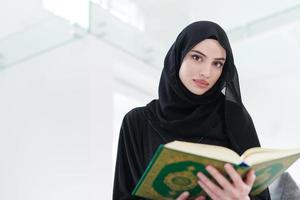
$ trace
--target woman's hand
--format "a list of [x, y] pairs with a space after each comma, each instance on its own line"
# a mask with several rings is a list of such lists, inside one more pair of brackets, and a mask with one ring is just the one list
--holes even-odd
[[[188, 192], [184, 192], [175, 200], [187, 200], [189, 196], [189, 193]], [[204, 196], [200, 196], [195, 199], [196, 200], [205, 200], [205, 197]]]
[[245, 182], [241, 177], [236, 171], [231, 164], [226, 163], [224, 167], [232, 182], [229, 182], [218, 170], [211, 166], [207, 166], [206, 169], [212, 176], [217, 182], [220, 186], [217, 185], [207, 178], [203, 173], [199, 172], [198, 174], [199, 180], [198, 182], [202, 189], [214, 200], [250, 200], [249, 196], [248, 196], [255, 180], [255, 175], [254, 170], [250, 170], [247, 175]]
[[[198, 182], [202, 189], [209, 195], [212, 200], [250, 200], [249, 196], [248, 196], [251, 189], [255, 180], [255, 175], [254, 170], [250, 170], [247, 175], [244, 182], [241, 177], [232, 166], [231, 164], [225, 164], [224, 168], [231, 179], [232, 183], [227, 180], [218, 170], [211, 166], [207, 166], [206, 169], [218, 183], [220, 185], [217, 185], [207, 178], [203, 173], [199, 172], [198, 174], [199, 180]], [[183, 192], [176, 200], [187, 200], [189, 196], [189, 192]], [[203, 200], [206, 198], [203, 196], [199, 196], [194, 200]]]

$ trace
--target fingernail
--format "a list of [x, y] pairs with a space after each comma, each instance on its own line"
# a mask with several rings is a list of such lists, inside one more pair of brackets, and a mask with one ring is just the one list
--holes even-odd
[[230, 168], [231, 165], [228, 163], [227, 162], [224, 166], [224, 167], [229, 168]]
[[198, 172], [197, 175], [200, 179], [201, 178], [203, 177], [203, 174], [200, 172]]
[[208, 170], [210, 169], [210, 165], [208, 165], [205, 167], [207, 171]]

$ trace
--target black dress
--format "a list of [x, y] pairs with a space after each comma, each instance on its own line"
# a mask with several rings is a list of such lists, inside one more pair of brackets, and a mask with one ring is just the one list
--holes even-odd
[[[126, 114], [123, 120], [120, 132], [115, 173], [113, 193], [113, 200], [124, 200], [145, 199], [131, 196], [132, 191], [144, 172], [158, 146], [174, 140], [181, 140], [184, 138], [179, 138], [161, 129], [157, 130], [157, 126], [153, 125], [153, 117], [147, 107], [139, 107], [132, 110]], [[229, 140], [225, 137], [223, 140], [210, 138], [195, 137], [193, 138], [188, 138], [188, 141], [209, 144], [219, 145], [231, 148]], [[254, 200], [269, 200], [270, 198], [267, 190], [255, 197], [250, 198]]]

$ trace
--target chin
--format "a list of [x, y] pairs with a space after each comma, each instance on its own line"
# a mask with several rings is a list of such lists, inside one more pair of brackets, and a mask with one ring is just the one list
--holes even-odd
[[196, 95], [200, 96], [204, 94], [206, 92], [201, 92], [203, 93], [196, 93]]
[[202, 95], [207, 91], [199, 91], [199, 89], [197, 90], [191, 91], [193, 94], [198, 95]]

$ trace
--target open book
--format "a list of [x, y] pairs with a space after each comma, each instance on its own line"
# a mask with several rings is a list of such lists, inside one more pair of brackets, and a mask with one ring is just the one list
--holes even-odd
[[178, 141], [174, 141], [164, 145], [160, 145], [147, 168], [132, 193], [132, 195], [138, 196], [151, 199], [162, 199], [169, 200], [176, 199], [183, 191], [189, 191], [192, 198], [201, 195], [205, 195], [204, 191], [198, 184], [197, 172], [200, 171], [213, 180], [213, 179], [205, 169], [205, 165], [211, 165], [215, 167], [225, 176], [229, 179], [224, 167], [224, 163], [231, 163], [242, 177], [244, 178], [250, 169], [254, 169], [257, 177], [250, 193], [252, 195], [258, 194], [264, 190], [281, 174], [293, 163], [300, 157], [300, 149], [266, 149], [258, 147], [248, 149], [241, 157], [235, 152], [227, 148], [219, 146], [194, 143]]

